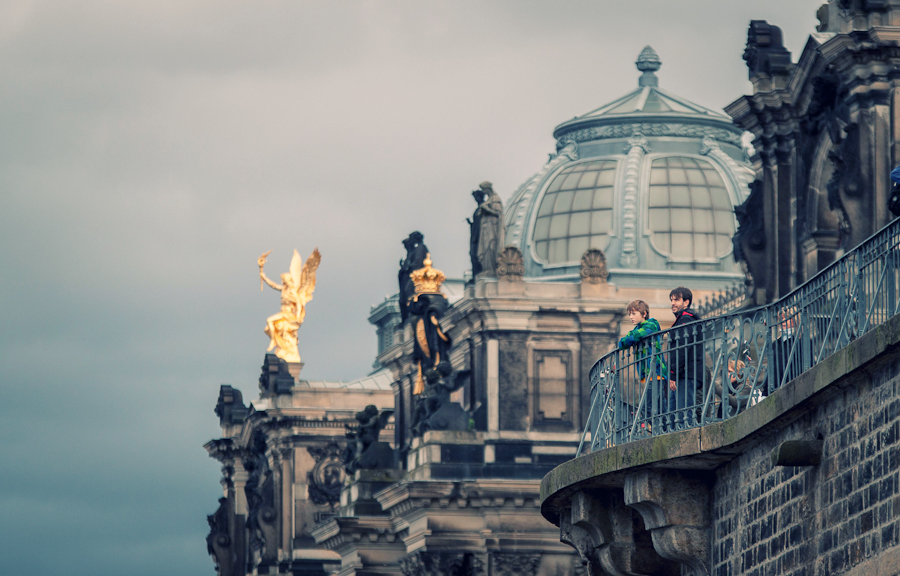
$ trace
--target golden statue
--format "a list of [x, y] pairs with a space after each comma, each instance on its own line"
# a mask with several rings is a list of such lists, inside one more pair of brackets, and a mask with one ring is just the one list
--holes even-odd
[[263, 270], [266, 259], [271, 251], [265, 253], [258, 260], [262, 292], [264, 283], [281, 292], [281, 311], [267, 318], [265, 332], [272, 339], [267, 349], [268, 353], [277, 348], [274, 354], [287, 362], [300, 363], [298, 348], [297, 332], [305, 317], [305, 306], [312, 298], [315, 287], [315, 273], [321, 258], [317, 247], [303, 265], [298, 251], [294, 250], [289, 272], [281, 275], [282, 284], [276, 284], [266, 276]]

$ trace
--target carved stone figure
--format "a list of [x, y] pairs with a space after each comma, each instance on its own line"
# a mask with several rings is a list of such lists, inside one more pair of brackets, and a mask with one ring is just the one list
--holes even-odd
[[491, 276], [496, 276], [497, 257], [501, 247], [504, 243], [504, 232], [502, 224], [502, 203], [500, 197], [493, 189], [491, 183], [486, 181], [480, 184], [480, 189], [484, 194], [484, 198], [475, 213], [475, 217], [480, 219], [480, 224], [477, 253], [482, 273]]
[[314, 503], [320, 505], [329, 505], [333, 510], [340, 500], [340, 495], [343, 479], [343, 470], [341, 458], [343, 450], [336, 444], [332, 443], [324, 446], [310, 446], [306, 449], [314, 459], [316, 463], [312, 470], [307, 473], [308, 492], [310, 500]]
[[497, 261], [497, 277], [512, 282], [522, 281], [525, 272], [523, 255], [517, 247], [513, 246], [507, 246], [499, 255]]
[[305, 305], [312, 299], [315, 286], [315, 273], [320, 261], [320, 253], [316, 247], [304, 265], [296, 249], [294, 252], [289, 271], [281, 275], [282, 284], [275, 283], [266, 276], [263, 269], [270, 251], [263, 254], [258, 260], [262, 291], [264, 283], [281, 292], [281, 311], [267, 318], [265, 332], [271, 339], [267, 351], [275, 350], [276, 355], [287, 362], [300, 363], [300, 357], [297, 346], [297, 332], [305, 317]]
[[228, 499], [223, 497], [219, 501], [219, 507], [214, 514], [207, 516], [210, 532], [206, 538], [208, 551], [214, 562], [218, 576], [230, 576], [234, 575], [235, 560], [231, 544], [230, 528], [229, 524], [230, 506]]
[[344, 454], [345, 469], [348, 474], [352, 474], [359, 469], [369, 469], [387, 467], [391, 464], [384, 461], [384, 454], [374, 448], [381, 444], [378, 440], [381, 431], [387, 424], [394, 411], [390, 409], [381, 410], [381, 414], [375, 405], [370, 405], [356, 414], [357, 425], [346, 425], [347, 448]]
[[426, 383], [423, 393], [417, 398], [411, 429], [413, 436], [420, 436], [429, 430], [444, 430], [463, 431], [468, 429], [469, 415], [459, 404], [450, 402], [450, 394], [458, 390], [468, 381], [470, 374], [468, 370], [457, 372], [451, 382], [450, 377], [452, 370], [450, 363], [446, 361], [440, 363], [436, 369], [429, 370], [425, 375]]
[[407, 252], [406, 258], [400, 261], [400, 269], [398, 274], [399, 292], [399, 304], [401, 315], [401, 325], [405, 322], [408, 316], [408, 310], [409, 300], [414, 296], [415, 287], [410, 275], [414, 271], [422, 268], [429, 251], [423, 240], [423, 236], [420, 232], [414, 231], [402, 242]]
[[583, 281], [593, 284], [607, 283], [608, 273], [606, 258], [603, 252], [598, 249], [588, 249], [582, 257], [580, 275]]
[[751, 80], [758, 73], [772, 74], [786, 73], [791, 68], [791, 54], [784, 46], [781, 28], [769, 24], [763, 20], [752, 20], [748, 32], [748, 39], [743, 57], [749, 69], [749, 76]]
[[474, 281], [478, 274], [482, 272], [482, 267], [478, 256], [479, 242], [482, 218], [480, 209], [485, 197], [485, 191], [480, 189], [472, 192], [472, 195], [476, 202], [477, 206], [472, 218], [467, 220], [470, 226], [470, 248], [469, 252], [472, 269], [472, 280]]
[[248, 509], [246, 525], [248, 532], [248, 542], [251, 555], [256, 563], [264, 555], [267, 542], [267, 533], [270, 532], [276, 516], [274, 497], [274, 482], [266, 453], [267, 438], [263, 430], [257, 429], [252, 437], [249, 448], [249, 455], [244, 461], [244, 467], [249, 474], [245, 487], [245, 493]]

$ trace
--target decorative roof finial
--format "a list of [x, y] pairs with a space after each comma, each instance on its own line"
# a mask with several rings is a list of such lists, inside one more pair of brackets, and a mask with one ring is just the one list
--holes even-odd
[[655, 73], [661, 66], [661, 61], [658, 55], [652, 47], [648, 45], [641, 52], [635, 64], [638, 70], [644, 73], [639, 79], [639, 87], [650, 86], [654, 87], [658, 86], [658, 79]]

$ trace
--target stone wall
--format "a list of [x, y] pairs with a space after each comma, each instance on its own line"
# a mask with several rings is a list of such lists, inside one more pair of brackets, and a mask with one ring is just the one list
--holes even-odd
[[[860, 380], [801, 419], [717, 470], [714, 492], [712, 569], [714, 575], [758, 574], [811, 575], [840, 574], [860, 565], [877, 561], [882, 552], [897, 545], [900, 528], [894, 514], [900, 511], [898, 439], [900, 435], [900, 363], [894, 362]], [[807, 467], [773, 466], [770, 456], [772, 450], [784, 440], [817, 438], [824, 439], [821, 465]]]

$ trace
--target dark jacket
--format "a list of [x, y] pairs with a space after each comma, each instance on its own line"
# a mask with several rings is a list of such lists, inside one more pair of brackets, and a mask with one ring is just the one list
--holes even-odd
[[678, 381], [683, 380], [691, 380], [702, 382], [705, 372], [705, 357], [701, 325], [689, 326], [701, 318], [697, 313], [689, 308], [680, 312], [668, 334], [669, 344], [669, 364], [671, 379]]

